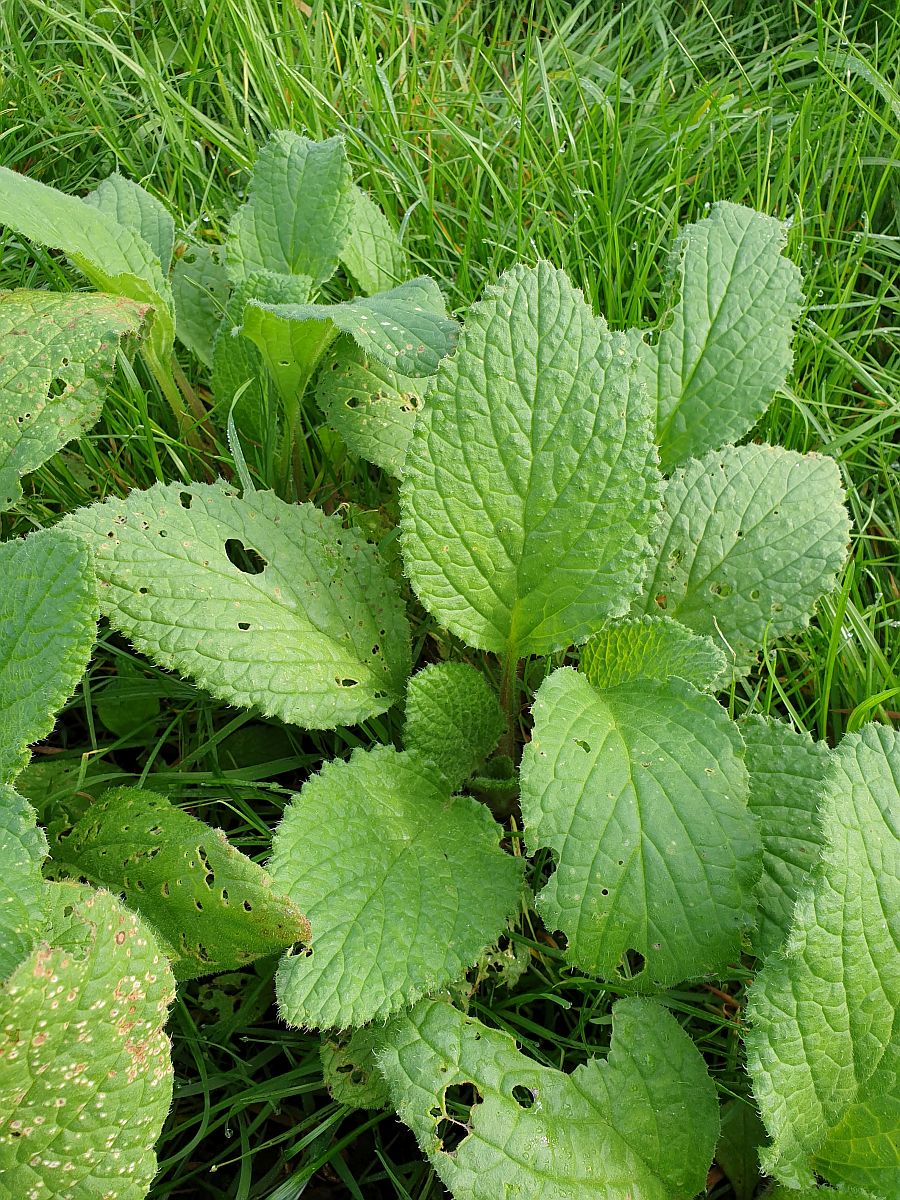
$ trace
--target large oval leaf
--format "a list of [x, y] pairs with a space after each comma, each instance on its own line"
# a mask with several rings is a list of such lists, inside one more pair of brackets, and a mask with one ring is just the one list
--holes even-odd
[[568, 938], [567, 956], [582, 969], [606, 977], [614, 975], [627, 951], [636, 951], [646, 960], [645, 977], [663, 986], [711, 972], [739, 956], [742, 931], [753, 923], [755, 903], [752, 890], [760, 869], [761, 848], [753, 817], [747, 810], [747, 773], [742, 761], [743, 748], [738, 730], [714, 699], [675, 679], [665, 683], [644, 679], [601, 692], [571, 668], [562, 668], [545, 680], [535, 698], [533, 736], [521, 760], [522, 808], [529, 851], [545, 846], [557, 854], [557, 867], [536, 903], [549, 928], [562, 930]]
[[73, 513], [62, 524], [91, 545], [101, 586], [101, 607], [112, 623], [157, 663], [190, 676], [215, 696], [313, 729], [357, 722], [387, 709], [402, 693], [410, 663], [409, 633], [399, 593], [373, 548], [312, 505], [290, 505], [268, 492], [240, 499], [230, 487], [220, 484], [161, 485]]
[[647, 538], [658, 488], [650, 406], [623, 337], [611, 334], [562, 273], [542, 262], [535, 268], [515, 267], [470, 310], [456, 356], [442, 363], [415, 429], [404, 468], [402, 542], [410, 578], [423, 604], [447, 627], [471, 645], [516, 657], [550, 652], [586, 638], [612, 616], [623, 615], [641, 583], [649, 548]]

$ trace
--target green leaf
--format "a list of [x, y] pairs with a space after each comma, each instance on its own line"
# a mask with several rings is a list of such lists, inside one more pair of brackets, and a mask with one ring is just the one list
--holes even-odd
[[47, 851], [46, 840], [35, 824], [36, 814], [31, 805], [8, 785], [0, 784], [0, 900], [0, 981], [5, 980], [10, 973], [33, 949], [37, 934], [44, 922], [46, 904], [45, 887], [41, 872], [41, 865]]
[[381, 1039], [381, 1029], [369, 1027], [355, 1030], [348, 1038], [323, 1038], [320, 1053], [324, 1082], [334, 1102], [359, 1109], [384, 1109], [390, 1107], [387, 1086], [377, 1067], [375, 1053]]
[[253, 169], [248, 201], [236, 213], [230, 226], [227, 244], [228, 269], [235, 282], [257, 271], [309, 276], [317, 285], [333, 275], [347, 239], [354, 208], [350, 192], [352, 180], [342, 138], [334, 137], [318, 143], [284, 130], [275, 132], [259, 153]]
[[[398, 1111], [456, 1200], [496, 1200], [499, 1196], [528, 1200], [597, 1200], [601, 1197], [631, 1197], [635, 1200], [689, 1200], [702, 1190], [719, 1131], [717, 1094], [699, 1052], [678, 1023], [659, 1003], [627, 998], [614, 1005], [612, 1042], [607, 1060], [591, 1059], [568, 1074], [539, 1064], [518, 1051], [512, 1036], [488, 1027], [441, 1002], [425, 1001], [393, 1022], [384, 1035], [379, 1063]], [[454, 1107], [453, 1098], [465, 1089], [476, 1098], [467, 1114]], [[453, 1151], [442, 1148], [446, 1130], [465, 1135]]]
[[104, 726], [119, 739], [130, 739], [136, 736], [152, 737], [160, 715], [160, 688], [156, 679], [148, 679], [127, 657], [121, 657], [116, 663], [116, 672], [96, 694], [94, 705], [97, 715]]
[[712, 688], [725, 672], [726, 660], [721, 651], [710, 638], [695, 634], [669, 617], [628, 618], [612, 622], [582, 647], [579, 667], [593, 685], [602, 689], [642, 678], [651, 678], [665, 681], [672, 677], [680, 678], [703, 690]]
[[548, 654], [597, 631], [608, 617], [623, 616], [643, 574], [658, 482], [647, 401], [634, 382], [634, 364], [622, 339], [595, 317], [563, 273], [542, 262], [535, 268], [515, 267], [470, 310], [456, 356], [442, 363], [409, 446], [402, 487], [402, 543], [410, 580], [424, 605], [442, 624], [473, 646], [513, 657]]
[[451, 799], [420, 760], [386, 746], [367, 752], [355, 751], [349, 762], [330, 762], [295, 795], [274, 838], [270, 871], [276, 884], [309, 916], [314, 942], [306, 951], [283, 958], [275, 983], [282, 1017], [292, 1025], [343, 1028], [385, 1018], [399, 1008], [456, 980], [503, 931], [521, 896], [522, 863], [499, 848], [503, 832], [484, 807], [464, 796]]
[[174, 950], [175, 977], [183, 979], [236, 968], [310, 938], [309, 924], [296, 906], [275, 891], [268, 873], [232, 846], [222, 831], [214, 829], [173, 805], [163, 796], [136, 788], [119, 788], [109, 791], [51, 845], [52, 858], [73, 873], [123, 895], [127, 903], [150, 923]]
[[897, 1014], [900, 997], [900, 893], [897, 816], [900, 807], [900, 732], [870, 723], [858, 734], [847, 734], [834, 753], [820, 809], [824, 843], [820, 861], [795, 906], [792, 930], [784, 951], [770, 956], [752, 986], [748, 1010], [750, 1028], [745, 1037], [748, 1064], [761, 1114], [774, 1144], [762, 1159], [765, 1170], [792, 1188], [810, 1185], [816, 1173], [828, 1181], [866, 1188], [885, 1198], [900, 1192], [900, 1155], [896, 1140], [900, 1109]]
[[670, 269], [679, 291], [671, 317], [665, 320], [656, 345], [642, 347], [647, 380], [658, 403], [657, 434], [664, 471], [725, 443], [741, 439], [764, 413], [778, 389], [783, 388], [792, 363], [791, 343], [802, 300], [800, 270], [781, 254], [787, 241], [785, 224], [743, 206], [722, 202], [713, 206], [710, 216], [685, 228], [676, 242]]
[[724, 1172], [734, 1191], [735, 1200], [754, 1200], [760, 1181], [758, 1153], [766, 1141], [766, 1131], [752, 1103], [734, 1099], [723, 1112], [721, 1134], [716, 1150], [716, 1161]]
[[448, 662], [429, 666], [412, 677], [408, 684], [403, 742], [407, 751], [414, 752], [436, 772], [436, 776], [451, 793], [457, 791], [497, 744], [506, 724], [504, 716], [494, 692], [481, 672], [465, 663]]
[[424, 277], [409, 281], [389, 291], [367, 298], [360, 297], [338, 304], [265, 303], [251, 299], [244, 313], [243, 332], [266, 352], [266, 345], [274, 339], [277, 326], [266, 314], [270, 314], [280, 322], [298, 322], [303, 328], [291, 335], [305, 341], [319, 339], [325, 346], [338, 331], [350, 335], [366, 355], [404, 375], [422, 377], [434, 374], [441, 359], [453, 351], [458, 326], [446, 314], [445, 303], [438, 287], [432, 280]]
[[291, 505], [264, 491], [240, 500], [229, 486], [219, 484], [159, 485], [70, 514], [62, 524], [91, 545], [101, 588], [101, 605], [110, 622], [159, 665], [185, 674], [218, 698], [314, 729], [358, 722], [388, 709], [402, 694], [410, 664], [409, 631], [398, 589], [373, 549], [362, 538], [310, 504]]
[[640, 680], [601, 693], [572, 668], [561, 668], [548, 677], [535, 695], [533, 736], [524, 753], [521, 767], [522, 809], [529, 852], [548, 847], [557, 856], [557, 868], [536, 901], [548, 928], [562, 930], [568, 939], [567, 958], [585, 971], [610, 979], [628, 951], [637, 951], [646, 961], [645, 978], [665, 986], [714, 971], [739, 957], [742, 931], [754, 920], [752, 889], [759, 874], [760, 848], [755, 822], [746, 807], [747, 777], [740, 734], [719, 704], [680, 681]]
[[22, 496], [20, 477], [42, 465], [65, 444], [91, 427], [99, 417], [120, 338], [140, 331], [147, 308], [124, 298], [104, 295], [60, 294], [22, 289], [14, 292], [0, 292], [0, 341], [4, 351], [0, 359], [0, 512], [8, 508]]
[[[222, 338], [243, 343], [242, 353], [261, 357], [277, 386], [283, 402], [288, 405], [295, 403], [303, 394], [324, 350], [336, 334], [328, 324], [319, 321], [298, 323], [283, 320], [257, 307], [255, 301], [304, 305], [309, 295], [312, 280], [307, 276], [276, 275], [270, 272], [258, 272], [248, 278], [237, 290], [228, 314], [233, 320], [231, 328], [223, 327]], [[242, 320], [244, 336], [236, 331]], [[248, 309], [247, 303], [254, 300], [254, 306]]]
[[656, 561], [639, 607], [650, 614], [662, 611], [695, 631], [712, 637], [739, 669], [746, 669], [762, 643], [805, 627], [817, 599], [832, 589], [846, 557], [850, 529], [838, 469], [833, 459], [814, 454], [802, 455], [779, 447], [752, 444], [740, 447], [726, 447], [675, 472], [664, 491], [665, 514], [655, 535]]
[[180, 341], [208, 368], [213, 364], [213, 346], [231, 290], [220, 247], [190, 241], [181, 255], [176, 258], [171, 275], [171, 283], [176, 319], [176, 333]]
[[47, 1199], [69, 1195], [100, 1200], [143, 1200], [157, 1169], [153, 1147], [170, 1107], [173, 1075], [164, 1024], [174, 995], [174, 980], [147, 927], [111, 895], [73, 884], [47, 884], [51, 916], [41, 943], [13, 974], [0, 994], [0, 1171], [9, 1195]]
[[88, 555], [79, 542], [52, 529], [0, 545], [0, 783], [11, 782], [28, 761], [28, 747], [51, 732], [56, 712], [73, 691], [85, 669], [95, 641], [98, 613], [95, 582]]
[[886, 1197], [879, 1197], [868, 1191], [853, 1187], [811, 1187], [798, 1189], [776, 1185], [765, 1193], [762, 1200], [886, 1200]]
[[396, 476], [401, 476], [409, 442], [422, 402], [426, 386], [423, 380], [400, 375], [364, 354], [350, 338], [342, 338], [338, 343], [332, 357], [319, 373], [316, 390], [316, 399], [327, 421], [341, 436], [351, 451]]
[[397, 236], [383, 213], [367, 194], [355, 185], [351, 186], [352, 215], [347, 239], [340, 253], [341, 262], [366, 295], [388, 290], [407, 280], [412, 273], [408, 257]]
[[746, 748], [746, 764], [750, 773], [749, 808], [758, 819], [763, 845], [763, 872], [758, 884], [759, 915], [753, 943], [756, 954], [763, 957], [782, 947], [789, 933], [795, 903], [820, 855], [823, 839], [818, 812], [825, 780], [832, 759], [827, 746], [779, 722], [756, 717], [743, 721], [740, 726]]
[[162, 203], [138, 184], [115, 172], [100, 183], [96, 189], [84, 197], [83, 201], [139, 235], [149, 246], [159, 260], [163, 275], [168, 275], [171, 266], [175, 239], [175, 223], [171, 214]]
[[157, 357], [163, 361], [171, 351], [174, 333], [172, 293], [155, 253], [142, 237], [100, 210], [28, 177], [0, 167], [0, 222], [36, 244], [62, 251], [99, 290], [130, 298], [153, 308], [150, 326], [150, 340]]

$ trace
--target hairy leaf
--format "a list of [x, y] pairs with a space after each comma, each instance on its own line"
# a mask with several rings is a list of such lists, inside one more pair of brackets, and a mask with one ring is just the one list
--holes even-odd
[[549, 675], [536, 694], [533, 737], [525, 750], [521, 766], [522, 809], [529, 851], [546, 846], [557, 855], [557, 869], [537, 898], [537, 907], [550, 929], [562, 929], [568, 940], [567, 957], [582, 969], [607, 978], [615, 974], [627, 951], [637, 951], [646, 962], [646, 978], [664, 986], [716, 970], [739, 956], [742, 931], [754, 921], [752, 890], [760, 868], [759, 837], [746, 805], [747, 779], [740, 736], [721, 705], [680, 681], [639, 680], [601, 693], [570, 667]]
[[207, 367], [212, 367], [214, 341], [223, 318], [231, 287], [224, 264], [220, 247], [190, 241], [181, 255], [176, 258], [171, 275], [171, 282], [176, 319], [176, 333], [180, 341]]
[[846, 556], [849, 530], [838, 469], [833, 459], [813, 454], [803, 455], [777, 447], [756, 444], [722, 449], [677, 471], [664, 488], [665, 515], [656, 535], [656, 561], [640, 606], [645, 612], [658, 614], [661, 610], [699, 633], [711, 636], [742, 669], [765, 641], [796, 631], [806, 625], [816, 600], [832, 588]]
[[292, 1025], [343, 1028], [381, 1018], [458, 978], [506, 928], [506, 920], [520, 902], [521, 862], [500, 850], [502, 831], [485, 808], [465, 796], [451, 799], [422, 762], [385, 746], [366, 753], [357, 750], [348, 762], [329, 762], [292, 800], [275, 835], [269, 869], [276, 884], [310, 917], [314, 939], [307, 951], [283, 958], [276, 982], [281, 1015]]
[[142, 1200], [157, 1170], [153, 1147], [169, 1109], [172, 1093], [172, 1068], [164, 1023], [175, 991], [171, 973], [146, 926], [111, 895], [73, 884], [47, 884], [51, 916], [41, 943], [13, 974], [0, 993], [0, 1170], [9, 1195], [47, 1200], [68, 1195], [99, 1200]]
[[446, 315], [445, 303], [438, 287], [432, 280], [423, 277], [406, 282], [391, 290], [368, 298], [358, 298], [337, 304], [281, 303], [270, 304], [252, 299], [244, 313], [243, 332], [265, 351], [273, 340], [288, 336], [274, 331], [284, 322], [299, 323], [302, 328], [289, 336], [305, 340], [320, 339], [326, 344], [338, 331], [350, 335], [366, 355], [404, 375], [420, 377], [434, 374], [441, 359], [453, 350], [456, 340], [457, 324]]
[[640, 678], [652, 678], [665, 681], [672, 677], [680, 678], [703, 690], [712, 688], [725, 672], [726, 660], [721, 651], [710, 638], [695, 634], [669, 617], [627, 618], [612, 622], [582, 647], [579, 667], [592, 684], [599, 688], [608, 688]]
[[401, 474], [413, 428], [422, 404], [425, 387], [424, 380], [400, 375], [364, 354], [350, 338], [343, 338], [337, 345], [332, 358], [319, 373], [316, 390], [316, 399], [330, 425], [339, 433], [350, 450], [396, 476]]
[[45, 837], [35, 824], [36, 814], [31, 805], [8, 785], [0, 784], [0, 983], [31, 952], [45, 916], [45, 888], [40, 866], [47, 850]]
[[310, 938], [309, 924], [296, 906], [273, 889], [269, 874], [231, 845], [222, 830], [214, 829], [173, 805], [163, 796], [137, 788], [117, 788], [106, 793], [72, 826], [51, 842], [51, 856], [74, 874], [120, 893], [164, 938], [173, 951], [175, 977], [183, 979], [236, 968]]
[[758, 925], [753, 938], [755, 953], [763, 957], [782, 947], [789, 933], [795, 903], [819, 857], [823, 841], [818, 812], [825, 780], [832, 759], [827, 746], [781, 723], [756, 717], [745, 720], [740, 726], [746, 748], [746, 762], [750, 775], [749, 808], [758, 819], [763, 845], [763, 872], [758, 884], [759, 910]]
[[372, 547], [310, 504], [290, 505], [267, 492], [240, 500], [229, 486], [221, 484], [160, 485], [72, 513], [62, 524], [86, 540], [94, 552], [103, 610], [113, 625], [160, 665], [180, 671], [220, 698], [314, 729], [353, 723], [386, 710], [401, 695], [409, 669], [409, 632], [398, 590]]
[[309, 276], [317, 285], [330, 277], [336, 269], [349, 232], [354, 206], [351, 197], [351, 176], [342, 138], [334, 137], [318, 143], [284, 130], [275, 132], [259, 153], [253, 169], [248, 201], [236, 212], [229, 230], [226, 255], [231, 276], [237, 281], [257, 271]]
[[796, 903], [791, 933], [784, 951], [770, 955], [752, 987], [748, 1012], [747, 1061], [762, 1116], [774, 1144], [762, 1159], [765, 1170], [791, 1187], [809, 1186], [815, 1173], [830, 1181], [869, 1189], [880, 1196], [896, 1195], [900, 1186], [900, 1157], [895, 1136], [900, 1118], [898, 1007], [900, 1003], [900, 858], [897, 819], [900, 806], [900, 732], [869, 723], [860, 733], [847, 734], [837, 749], [825, 785], [821, 813], [824, 842], [820, 862]]
[[800, 270], [781, 254], [786, 243], [786, 225], [746, 207], [724, 202], [714, 205], [708, 217], [683, 229], [674, 249], [671, 273], [678, 287], [677, 301], [654, 346], [642, 345], [647, 381], [658, 404], [657, 431], [662, 466], [665, 471], [722, 444], [742, 438], [763, 414], [779, 388], [784, 386], [792, 361], [791, 342], [802, 299]]
[[635, 381], [634, 362], [621, 335], [610, 335], [603, 320], [594, 316], [563, 273], [542, 262], [534, 268], [515, 267], [470, 310], [456, 356], [442, 363], [412, 438], [404, 470], [402, 540], [408, 573], [421, 600], [440, 622], [471, 645], [515, 657], [549, 653], [595, 633], [609, 617], [623, 616], [644, 572], [657, 486], [649, 404]]
[[335, 1102], [359, 1109], [384, 1109], [390, 1107], [387, 1086], [376, 1064], [375, 1051], [380, 1042], [381, 1030], [376, 1027], [356, 1029], [348, 1038], [323, 1038], [320, 1051], [324, 1082]]
[[140, 331], [147, 308], [130, 300], [106, 295], [60, 294], [22, 289], [11, 292], [0, 292], [0, 341], [5, 349], [0, 359], [0, 511], [7, 509], [23, 495], [19, 478], [43, 464], [61, 447], [93, 425], [102, 411], [105, 388], [111, 375], [120, 338]]
[[150, 324], [150, 339], [158, 357], [163, 360], [171, 349], [174, 331], [171, 290], [155, 253], [143, 238], [102, 211], [28, 177], [0, 166], [0, 222], [37, 244], [64, 252], [74, 264], [99, 290], [130, 298], [153, 308]]
[[[528, 1200], [594, 1200], [601, 1197], [630, 1197], [634, 1200], [689, 1200], [702, 1190], [720, 1126], [715, 1090], [699, 1052], [677, 1022], [659, 1003], [627, 998], [614, 1005], [612, 1042], [607, 1060], [592, 1059], [569, 1074], [541, 1065], [518, 1051], [514, 1040], [441, 1002], [425, 1001], [393, 1022], [384, 1035], [379, 1061], [394, 1104], [456, 1200], [496, 1200], [499, 1196]], [[453, 1100], [462, 1092], [470, 1109], [466, 1115]], [[451, 1151], [445, 1139], [462, 1134], [462, 1141]]]
[[11, 782], [28, 761], [28, 747], [52, 731], [56, 712], [73, 691], [85, 669], [95, 641], [98, 614], [95, 580], [87, 552], [75, 539], [49, 529], [0, 545], [0, 783]]
[[[295, 403], [303, 393], [325, 349], [336, 334], [328, 322], [288, 322], [254, 305], [249, 310], [247, 306], [249, 300], [303, 305], [309, 297], [311, 281], [308, 276], [276, 275], [270, 272], [256, 272], [236, 290], [234, 302], [229, 309], [230, 327], [224, 326], [219, 344], [226, 339], [243, 344], [242, 354], [260, 357], [275, 381], [283, 401], [287, 404]], [[244, 336], [237, 332], [241, 322]]]
[[394, 231], [383, 213], [367, 194], [355, 185], [351, 186], [352, 215], [347, 239], [340, 253], [341, 262], [366, 295], [388, 290], [407, 280], [412, 273], [407, 255]]
[[175, 223], [171, 214], [160, 201], [135, 182], [127, 179], [118, 173], [114, 173], [100, 183], [96, 189], [83, 198], [84, 202], [101, 211], [121, 225], [131, 229], [148, 244], [159, 260], [163, 275], [168, 275], [171, 266], [175, 239]]
[[505, 719], [495, 694], [481, 673], [466, 663], [446, 662], [427, 667], [410, 678], [407, 690], [406, 717], [403, 736], [405, 750], [414, 752], [434, 769], [438, 778], [450, 792], [456, 791], [495, 747], [505, 727]]

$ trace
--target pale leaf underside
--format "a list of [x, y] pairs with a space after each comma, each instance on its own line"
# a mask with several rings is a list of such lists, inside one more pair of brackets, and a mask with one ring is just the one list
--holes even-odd
[[[496, 1200], [500, 1196], [528, 1200], [593, 1200], [624, 1196], [639, 1200], [691, 1200], [703, 1187], [719, 1129], [717, 1095], [698, 1050], [667, 1010], [652, 1001], [628, 999], [614, 1005], [612, 1043], [607, 1061], [592, 1059], [569, 1074], [541, 1065], [519, 1052], [511, 1036], [488, 1027], [441, 1002], [424, 1001], [388, 1026], [378, 1058], [395, 1106], [453, 1195], [471, 1200]], [[465, 1136], [451, 1152], [443, 1148], [443, 1128]], [[469, 1113], [452, 1106], [453, 1093], [468, 1094]]]

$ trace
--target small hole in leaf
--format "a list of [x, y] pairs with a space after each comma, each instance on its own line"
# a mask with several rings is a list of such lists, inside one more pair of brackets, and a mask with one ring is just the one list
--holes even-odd
[[630, 949], [625, 952], [620, 964], [620, 971], [626, 978], [631, 977], [635, 977], [643, 971], [645, 966], [645, 958], [640, 952], [634, 949]]
[[590, 754], [591, 748], [590, 744], [586, 741], [582, 739], [575, 739], [575, 745], [585, 752]]
[[63, 395], [66, 390], [66, 381], [60, 377], [57, 377], [52, 380], [48, 390], [48, 399], [53, 399], [58, 398]]
[[215, 876], [213, 870], [208, 870], [204, 877], [204, 881], [207, 887], [211, 888], [215, 881]]
[[149, 590], [147, 587], [143, 586], [139, 588], [139, 594], [144, 595], [148, 594]]
[[375, 643], [372, 648], [371, 653], [373, 656], [377, 656], [380, 652], [380, 647], [378, 643]]
[[358, 398], [352, 396], [347, 398], [345, 402], [345, 406], [349, 409], [355, 409], [360, 406], [360, 402]]
[[660, 609], [665, 610], [667, 606], [667, 594], [658, 594], [655, 598], [655, 603]]
[[207, 963], [213, 960], [206, 947], [201, 943], [197, 943], [196, 950], [196, 956], [200, 962]]
[[242, 903], [243, 910], [249, 913], [252, 911], [253, 907], [252, 903], [246, 900], [245, 899]]
[[70, 917], [74, 911], [74, 907], [71, 905], [65, 905], [63, 910], [63, 914], [64, 918]]
[[164, 882], [161, 887], [161, 892], [164, 897], [170, 897], [170, 890], [168, 882]]
[[[353, 1063], [345, 1063], [335, 1067], [336, 1073], [344, 1074], [349, 1073], [354, 1070]], [[437, 1110], [438, 1114], [439, 1116], [439, 1110]]]
[[226, 539], [225, 546], [225, 551], [229, 560], [238, 570], [251, 575], [257, 575], [263, 572], [269, 563], [252, 547], [246, 547], [239, 539]]
[[731, 584], [715, 582], [710, 585], [710, 589], [711, 594], [724, 598], [728, 597], [732, 591]]
[[190, 492], [182, 491], [179, 495], [179, 502], [182, 508], [186, 509], [190, 509], [192, 503], [193, 497]]
[[352, 1084], [359, 1085], [365, 1082], [367, 1077], [365, 1072], [358, 1068], [351, 1070], [350, 1081]]
[[166, 538], [168, 535], [166, 530], [162, 529], [158, 531], [158, 536], [161, 538]]
[[758, 589], [753, 589], [750, 593], [750, 598], [755, 601], [759, 599], [760, 593]]
[[350, 688], [358, 686], [358, 681], [348, 677], [342, 678], [336, 676], [335, 681], [340, 688]]
[[238, 622], [238, 630], [246, 631], [250, 629], [250, 624], [247, 622]]
[[521, 1108], [527, 1110], [534, 1106], [535, 1099], [535, 1095], [530, 1089], [522, 1085], [517, 1085], [513, 1088], [512, 1097]]
[[473, 1083], [468, 1082], [449, 1086], [444, 1090], [443, 1103], [443, 1111], [446, 1115], [436, 1124], [435, 1133], [440, 1143], [440, 1148], [444, 1153], [453, 1154], [471, 1131], [471, 1116], [473, 1108], [482, 1102], [482, 1096]]
[[221, 891], [221, 899], [223, 903], [227, 905], [229, 901], [229, 893], [224, 887]]
[[620, 859], [618, 860], [617, 861], [617, 865], [620, 866], [620, 867], [624, 865], [624, 860]]
[[203, 911], [203, 904], [199, 899], [195, 899], [194, 904], [198, 911]]
[[600, 890], [600, 894], [605, 897], [609, 897], [609, 889], [607, 888], [603, 888]]

